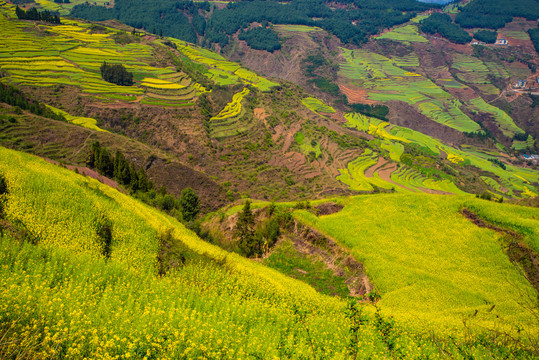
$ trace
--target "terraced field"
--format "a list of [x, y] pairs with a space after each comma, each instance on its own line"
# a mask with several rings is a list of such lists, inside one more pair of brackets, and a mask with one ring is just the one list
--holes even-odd
[[[406, 128], [393, 125], [361, 114], [351, 113], [344, 115], [348, 121], [346, 126], [366, 132], [381, 140], [380, 146], [390, 151], [389, 157], [394, 161], [399, 154], [390, 150], [395, 147], [394, 143], [409, 144], [415, 144], [429, 150], [434, 156], [440, 156], [441, 152], [447, 155], [447, 159], [457, 165], [473, 165], [485, 171], [492, 173], [495, 178], [499, 180], [501, 186], [505, 189], [504, 194], [508, 196], [523, 197], [534, 196], [535, 192], [532, 184], [539, 180], [539, 174], [534, 170], [507, 165], [505, 170], [492, 163], [489, 159], [496, 158], [500, 155], [492, 152], [481, 152], [469, 147], [458, 149], [445, 144], [438, 140], [416, 131]], [[395, 190], [399, 189], [395, 184], [399, 185], [409, 190], [418, 190], [423, 191], [427, 189], [458, 194], [462, 192], [452, 183], [446, 180], [441, 181], [429, 179], [425, 176], [417, 176], [401, 168], [400, 172], [391, 174], [391, 179], [394, 183]], [[342, 170], [339, 180], [349, 185], [353, 184], [346, 176], [342, 176], [346, 171]], [[357, 178], [364, 177], [364, 174], [354, 170]], [[353, 189], [364, 189], [368, 187], [364, 185], [354, 187]], [[387, 186], [384, 188], [392, 188]]]
[[[152, 60], [152, 46], [140, 43], [133, 43], [122, 46], [115, 43], [110, 34], [91, 33], [89, 24], [63, 19], [63, 25], [34, 25], [29, 22], [7, 20], [7, 14], [13, 15], [12, 10], [3, 5], [0, 9], [0, 23], [5, 34], [0, 41], [0, 68], [6, 75], [1, 80], [20, 86], [32, 86], [53, 87], [61, 85], [79, 88], [83, 95], [103, 102], [126, 101], [135, 101], [138, 97], [141, 103], [164, 106], [191, 106], [196, 95], [203, 90], [186, 75], [170, 67], [161, 68], [148, 65]], [[117, 63], [123, 64], [133, 75], [136, 82], [134, 86], [120, 86], [106, 82], [101, 78], [100, 67], [105, 62], [112, 64]]]
[[241, 92], [235, 94], [231, 102], [226, 105], [224, 109], [219, 112], [220, 113], [210, 119], [210, 136], [216, 138], [224, 138], [239, 135], [249, 129], [253, 124], [248, 121], [241, 121], [244, 114], [244, 111], [241, 103], [243, 99], [250, 91], [248, 88], [244, 88]]
[[342, 49], [343, 55], [346, 60], [340, 67], [339, 75], [343, 83], [351, 84], [366, 89], [370, 100], [383, 102], [391, 100], [400, 100], [413, 106], [420, 112], [435, 121], [463, 132], [472, 132], [480, 130], [479, 126], [460, 110], [462, 104], [455, 98], [430, 80], [416, 73], [407, 71], [400, 68], [395, 61], [381, 55], [362, 50], [352, 50]]
[[258, 75], [251, 71], [243, 68], [238, 64], [227, 60], [221, 56], [206, 49], [175, 39], [168, 39], [175, 43], [179, 52], [186, 56], [192, 61], [206, 65], [209, 69], [207, 76], [217, 83], [223, 84], [236, 84], [240, 79], [243, 83], [252, 85], [258, 88], [262, 91], [269, 91], [274, 87], [278, 86], [278, 84]]
[[418, 67], [420, 66], [418, 55], [413, 52], [409, 54], [401, 57], [395, 56], [391, 58], [394, 61], [396, 66], [403, 67]]
[[318, 99], [310, 97], [309, 97], [302, 99], [302, 102], [307, 108], [316, 113], [335, 113], [335, 111], [332, 107], [325, 104], [321, 101]]
[[457, 75], [457, 78], [462, 81], [467, 83], [478, 84], [489, 83], [487, 76], [490, 72], [488, 68], [482, 61], [475, 57], [459, 53], [455, 53], [453, 56], [453, 62], [452, 67], [460, 71]]
[[477, 97], [469, 101], [469, 103], [474, 110], [480, 112], [490, 114], [494, 117], [495, 120], [503, 134], [511, 138], [516, 134], [523, 133], [525, 132], [517, 126], [512, 119], [507, 113], [500, 109], [487, 103], [481, 98]]
[[386, 39], [404, 42], [404, 43], [417, 42], [422, 42], [424, 43], [429, 41], [418, 33], [418, 29], [416, 25], [406, 25], [404, 26], [395, 28], [381, 35], [376, 37], [376, 39]]

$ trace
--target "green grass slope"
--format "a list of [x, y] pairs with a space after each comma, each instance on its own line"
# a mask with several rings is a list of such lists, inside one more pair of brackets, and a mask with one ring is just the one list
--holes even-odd
[[489, 219], [502, 220], [504, 226], [511, 228], [524, 227], [530, 235], [526, 240], [531, 248], [537, 249], [537, 233], [539, 226], [535, 220], [539, 214], [539, 210], [511, 205], [501, 205], [465, 196], [413, 195], [392, 194], [388, 195], [353, 197], [345, 201], [345, 207], [340, 213], [319, 217], [304, 211], [295, 213], [299, 219], [337, 240], [350, 249], [365, 266], [369, 276], [382, 296], [380, 304], [398, 319], [410, 322], [421, 322], [426, 327], [444, 328], [459, 325], [477, 310], [481, 314], [491, 314], [488, 310], [495, 306], [497, 316], [513, 325], [518, 324], [533, 334], [537, 329], [536, 319], [520, 304], [526, 300], [537, 307], [536, 292], [504, 252], [497, 233], [475, 225], [460, 213], [461, 208], [470, 208]]
[[[304, 283], [287, 277], [260, 264], [226, 252], [201, 240], [173, 219], [89, 178], [84, 177], [29, 155], [0, 148], [0, 171], [8, 181], [8, 196], [2, 195], [6, 210], [2, 225], [8, 228], [0, 238], [0, 333], [3, 341], [0, 345], [0, 357], [43, 359], [181, 358], [230, 359], [282, 358], [301, 359], [310, 358], [347, 359], [351, 356], [378, 359], [394, 356], [413, 359], [442, 358], [449, 353], [460, 359], [462, 353], [477, 357], [508, 354], [514, 357], [528, 357], [532, 354], [518, 346], [510, 349], [502, 342], [493, 346], [456, 332], [452, 341], [443, 332], [436, 332], [435, 343], [413, 319], [400, 325], [384, 315], [395, 300], [389, 295], [381, 301], [383, 312], [373, 316], [373, 305], [362, 305], [362, 313], [346, 311], [346, 301], [320, 294]], [[178, 253], [179, 266], [164, 276], [157, 276], [158, 259], [163, 249], [159, 241], [164, 241]], [[102, 257], [103, 247], [97, 234], [104, 220], [109, 218], [112, 235], [110, 258]], [[529, 290], [500, 257], [500, 266], [523, 292]], [[416, 197], [416, 201], [430, 207], [438, 198]], [[496, 252], [489, 242], [494, 237], [485, 235], [486, 247]], [[493, 301], [500, 300], [486, 290], [485, 297]], [[511, 309], [511, 303], [499, 303], [503, 310]], [[380, 280], [379, 288], [383, 292], [389, 285]], [[472, 292], [460, 302], [476, 299]], [[349, 214], [355, 206], [348, 206], [341, 214]], [[387, 236], [382, 228], [379, 243]], [[413, 297], [403, 302], [407, 304], [417, 299]]]

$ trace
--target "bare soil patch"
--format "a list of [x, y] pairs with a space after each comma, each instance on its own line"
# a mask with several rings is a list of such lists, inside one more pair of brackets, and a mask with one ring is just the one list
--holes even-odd
[[322, 216], [324, 215], [328, 215], [336, 213], [342, 210], [344, 207], [343, 205], [334, 203], [332, 202], [326, 202], [328, 203], [323, 203], [315, 207], [317, 210], [318, 215]]
[[376, 104], [377, 102], [369, 99], [367, 91], [364, 89], [358, 88], [351, 85], [339, 84], [340, 91], [345, 94], [347, 98], [349, 103], [353, 104], [357, 103], [368, 104]]
[[365, 176], [368, 178], [372, 178], [375, 172], [381, 168], [388, 162], [385, 158], [381, 157], [378, 160], [377, 164], [374, 165], [368, 168], [365, 172]]

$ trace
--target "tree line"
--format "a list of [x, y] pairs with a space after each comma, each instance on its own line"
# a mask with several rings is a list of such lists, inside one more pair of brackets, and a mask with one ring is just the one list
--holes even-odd
[[272, 29], [263, 27], [260, 27], [248, 30], [247, 30], [240, 33], [238, 37], [241, 40], [245, 40], [248, 46], [254, 49], [261, 50], [265, 50], [271, 52], [281, 49], [281, 45], [277, 35]]
[[430, 16], [422, 21], [420, 27], [422, 32], [432, 34], [438, 34], [443, 37], [451, 41], [456, 43], [463, 44], [470, 42], [472, 38], [469, 34], [458, 25], [454, 23], [449, 15], [440, 13], [435, 13]]
[[19, 20], [25, 20], [42, 21], [54, 24], [61, 24], [60, 17], [56, 14], [51, 13], [50, 11], [46, 10], [40, 12], [36, 8], [32, 7], [31, 9], [27, 10], [21, 9], [17, 4], [15, 12]]
[[536, 0], [474, 0], [462, 8], [455, 18], [455, 22], [465, 28], [485, 28], [496, 29], [504, 27], [506, 23], [510, 22], [515, 17], [522, 17], [533, 21], [539, 19], [539, 2]]
[[[148, 3], [141, 0], [116, 0], [114, 8], [91, 5], [87, 3], [75, 6], [70, 15], [94, 21], [117, 19], [129, 25], [194, 43], [199, 39], [203, 45], [208, 46], [215, 43], [224, 46], [229, 42], [232, 35], [243, 29], [247, 29], [254, 22], [270, 22], [274, 24], [318, 26], [332, 33], [344, 43], [360, 44], [365, 42], [370, 35], [377, 34], [382, 30], [409, 21], [419, 11], [440, 7], [434, 4], [426, 4], [413, 0], [341, 0], [336, 2], [348, 5], [349, 9], [332, 9], [322, 0], [295, 0], [285, 3], [273, 1], [251, 1], [231, 2], [223, 9], [211, 9], [209, 3], [188, 1], [160, 0]], [[242, 36], [257, 48], [277, 49], [276, 34], [271, 31], [257, 31], [252, 33], [248, 30]]]
[[533, 28], [527, 31], [532, 41], [537, 52], [539, 53], [539, 27], [537, 28]]
[[200, 210], [200, 205], [198, 197], [194, 191], [190, 188], [183, 189], [180, 197], [177, 199], [173, 196], [163, 187], [156, 189], [153, 183], [148, 177], [146, 171], [142, 168], [137, 169], [133, 162], [129, 161], [121, 151], [117, 149], [114, 156], [103, 146], [98, 142], [94, 142], [91, 146], [87, 155], [86, 164], [89, 168], [97, 170], [100, 174], [109, 178], [114, 179], [121, 185], [126, 187], [133, 196], [152, 206], [168, 212], [173, 215], [186, 222], [192, 221], [198, 214]]
[[43, 104], [31, 99], [18, 89], [8, 84], [0, 83], [0, 102], [6, 103], [19, 109], [26, 110], [36, 115], [41, 116], [55, 120], [66, 121], [65, 117], [61, 114], [57, 114]]

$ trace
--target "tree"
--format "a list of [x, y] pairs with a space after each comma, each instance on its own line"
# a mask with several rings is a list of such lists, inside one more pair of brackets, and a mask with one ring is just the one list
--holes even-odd
[[250, 201], [246, 201], [244, 206], [242, 212], [239, 213], [238, 218], [235, 229], [235, 234], [239, 239], [238, 244], [240, 249], [245, 256], [249, 257], [254, 255], [260, 253], [260, 244], [257, 240], [255, 233], [255, 225], [254, 216], [251, 210], [250, 204], [251, 205]]
[[199, 199], [195, 192], [192, 188], [187, 188], [182, 190], [181, 195], [179, 201], [181, 207], [181, 211], [184, 221], [192, 221], [198, 214], [200, 210], [200, 206]]
[[4, 216], [4, 210], [6, 199], [8, 192], [8, 186], [7, 181], [4, 176], [0, 173], [0, 218], [1, 220]]

